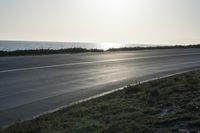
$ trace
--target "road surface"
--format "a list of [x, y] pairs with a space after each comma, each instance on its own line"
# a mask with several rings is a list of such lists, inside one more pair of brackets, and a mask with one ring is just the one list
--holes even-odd
[[40, 114], [60, 107], [82, 99], [86, 98], [124, 86], [137, 81], [145, 80], [166, 75], [189, 70], [199, 68], [200, 66], [200, 49], [173, 49], [169, 50], [144, 50], [132, 52], [117, 52], [95, 53], [64, 55], [55, 55], [16, 57], [1, 57], [0, 60], [0, 127], [20, 120], [27, 119]]

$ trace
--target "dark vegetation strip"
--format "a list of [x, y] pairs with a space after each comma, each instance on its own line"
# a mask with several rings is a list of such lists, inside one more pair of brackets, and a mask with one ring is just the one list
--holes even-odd
[[61, 49], [57, 50], [49, 49], [44, 49], [28, 50], [24, 50], [8, 51], [0, 51], [0, 56], [18, 56], [33, 55], [41, 55], [56, 54], [72, 54], [79, 53], [94, 52], [103, 52], [103, 50], [99, 49], [93, 49], [77, 48], [70, 48], [66, 49]]
[[143, 50], [149, 50], [153, 49], [151, 50], [156, 49], [178, 49], [193, 48], [200, 48], [200, 44], [196, 45], [185, 45], [187, 46], [182, 45], [170, 46], [159, 46], [145, 47], [129, 47], [115, 48], [111, 48], [106, 51], [128, 51]]
[[[25, 50], [7, 51], [0, 51], [0, 57], [7, 56], [18, 56], [35, 55], [41, 55], [58, 54], [74, 54], [78, 53], [95, 52], [104, 52], [106, 51], [104, 50], [100, 49], [95, 49], [77, 48], [70, 48], [66, 49], [60, 49], [56, 50], [52, 49], [39, 49]], [[144, 50], [161, 49], [176, 49], [193, 48], [200, 48], [200, 45], [188, 45], [186, 46], [179, 45], [175, 46], [161, 46], [143, 47], [127, 47], [117, 48], [113, 48], [106, 50], [111, 52], [120, 51], [129, 51]]]
[[63, 109], [53, 113], [47, 114], [35, 119], [16, 124], [0, 131], [2, 133], [198, 133], [200, 129], [200, 71], [195, 71], [170, 77], [156, 80], [134, 86], [128, 86], [123, 90], [95, 99]]

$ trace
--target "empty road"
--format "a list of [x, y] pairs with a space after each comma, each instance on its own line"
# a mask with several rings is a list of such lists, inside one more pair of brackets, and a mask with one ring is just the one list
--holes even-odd
[[200, 67], [200, 49], [173, 49], [169, 50], [145, 50], [130, 52], [116, 52], [92, 53], [67, 55], [55, 55], [16, 57], [1, 57], [0, 60], [0, 127], [22, 119], [32, 118], [34, 116], [60, 107], [82, 99], [86, 98], [121, 87], [140, 80], [140, 81], [175, 73], [195, 69]]

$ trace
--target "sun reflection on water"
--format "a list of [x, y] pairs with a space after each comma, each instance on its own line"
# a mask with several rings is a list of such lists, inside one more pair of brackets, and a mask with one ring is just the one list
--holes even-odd
[[101, 50], [102, 49], [107, 50], [111, 48], [119, 48], [123, 46], [123, 44], [117, 43], [100, 43], [102, 44], [98, 44]]

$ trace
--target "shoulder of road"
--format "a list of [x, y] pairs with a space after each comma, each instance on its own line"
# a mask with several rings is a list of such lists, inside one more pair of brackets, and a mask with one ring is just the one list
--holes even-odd
[[200, 108], [200, 70], [190, 72], [156, 80], [141, 84], [139, 83], [133, 86], [127, 86], [122, 90], [91, 100], [68, 107], [52, 113], [46, 114], [35, 119], [17, 123], [7, 128], [0, 130], [1, 133], [31, 133], [35, 132], [39, 133], [60, 132], [66, 132], [75, 133], [79, 132], [83, 133], [120, 132], [150, 133], [157, 132], [200, 132], [200, 118], [199, 114]]

